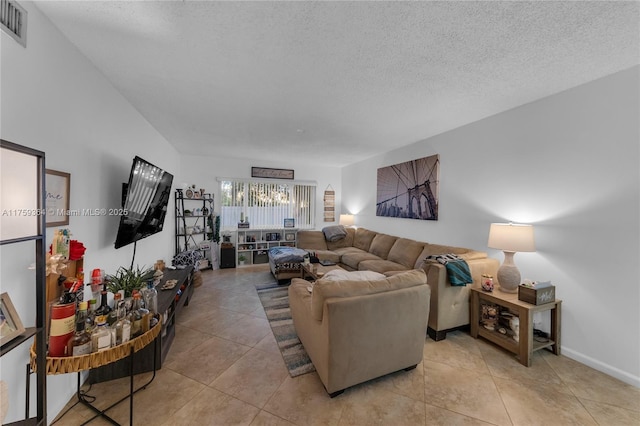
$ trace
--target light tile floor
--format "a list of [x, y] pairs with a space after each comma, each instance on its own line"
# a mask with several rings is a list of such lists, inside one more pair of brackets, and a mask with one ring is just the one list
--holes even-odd
[[[256, 292], [254, 285], [270, 281], [270, 273], [265, 265], [238, 269], [227, 269], [203, 272], [204, 284], [196, 290], [190, 305], [183, 310], [177, 322], [176, 337], [165, 363], [150, 386], [135, 395], [134, 424], [141, 425], [515, 425], [640, 425], [640, 390], [563, 356], [558, 357], [546, 351], [535, 352], [531, 368], [524, 367], [511, 355], [481, 339], [474, 339], [462, 331], [449, 333], [446, 339], [438, 343], [426, 337], [423, 362], [413, 371], [395, 373], [351, 388], [333, 400], [328, 397], [316, 373], [291, 378], [285, 367]], [[127, 378], [94, 385], [89, 393], [97, 397], [95, 405], [104, 408], [128, 392]], [[75, 404], [75, 396], [64, 409], [69, 411], [56, 421], [56, 425], [79, 425], [92, 415], [88, 408]], [[114, 419], [128, 425], [128, 402], [124, 402], [108, 412]], [[136, 375], [136, 382], [143, 383], [150, 375]], [[108, 424], [102, 419], [96, 419], [91, 424]]]

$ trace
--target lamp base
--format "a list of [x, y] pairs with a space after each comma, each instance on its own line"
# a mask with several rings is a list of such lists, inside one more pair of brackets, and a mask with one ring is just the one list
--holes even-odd
[[498, 270], [497, 277], [500, 291], [508, 293], [515, 293], [518, 291], [518, 287], [521, 281], [521, 276], [519, 271], [513, 262], [513, 258], [514, 252], [505, 251], [505, 260]]

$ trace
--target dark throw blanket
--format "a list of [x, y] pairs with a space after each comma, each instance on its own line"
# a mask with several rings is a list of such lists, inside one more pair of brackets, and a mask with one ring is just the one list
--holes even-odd
[[439, 255], [431, 255], [427, 257], [426, 261], [434, 261], [444, 265], [446, 269], [449, 280], [452, 286], [465, 286], [473, 283], [469, 267], [465, 260], [454, 254], [443, 254]]
[[334, 242], [344, 238], [347, 236], [347, 232], [344, 226], [340, 225], [335, 226], [331, 226], [325, 227], [321, 230], [324, 234], [327, 241]]

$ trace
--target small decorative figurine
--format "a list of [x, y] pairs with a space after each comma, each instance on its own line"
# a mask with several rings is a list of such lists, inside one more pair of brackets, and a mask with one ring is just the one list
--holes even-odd
[[498, 311], [496, 307], [492, 305], [486, 304], [482, 304], [482, 325], [487, 329], [492, 331], [495, 330], [495, 327], [498, 320]]
[[515, 316], [510, 319], [509, 323], [510, 327], [514, 334], [512, 335], [513, 339], [517, 342], [519, 342], [519, 330], [520, 326], [519, 321], [519, 317]]

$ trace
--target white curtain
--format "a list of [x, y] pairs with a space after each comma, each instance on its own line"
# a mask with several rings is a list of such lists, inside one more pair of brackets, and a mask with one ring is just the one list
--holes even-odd
[[220, 179], [221, 209], [221, 229], [235, 229], [242, 219], [249, 222], [251, 228], [262, 229], [283, 227], [285, 218], [293, 218], [297, 229], [310, 229], [315, 228], [315, 184], [307, 183], [273, 182], [258, 180], [226, 179]]

